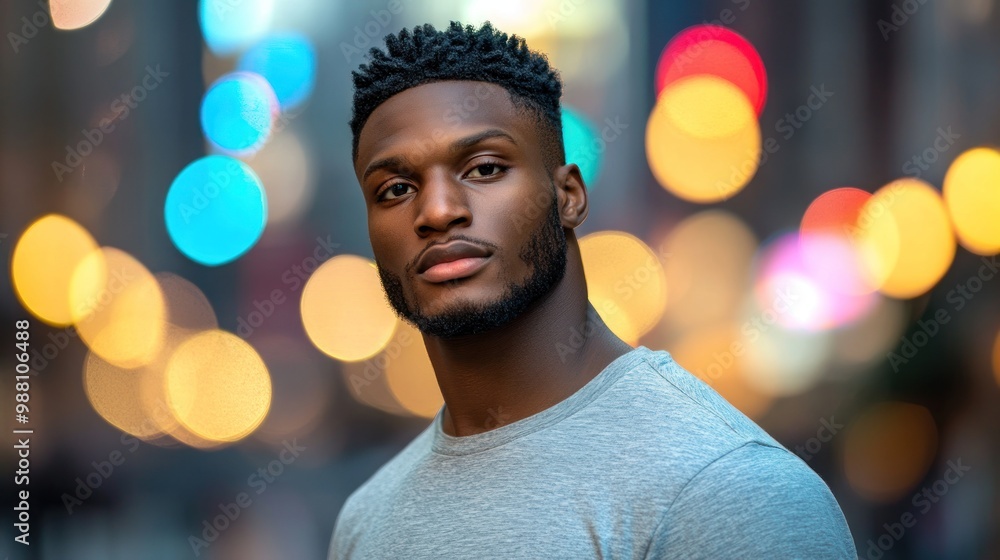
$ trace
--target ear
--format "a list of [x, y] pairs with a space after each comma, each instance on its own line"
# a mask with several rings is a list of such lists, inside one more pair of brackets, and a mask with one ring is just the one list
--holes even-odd
[[553, 179], [556, 189], [561, 222], [564, 227], [574, 229], [583, 223], [588, 214], [588, 200], [586, 188], [579, 168], [574, 162], [556, 168], [553, 174]]

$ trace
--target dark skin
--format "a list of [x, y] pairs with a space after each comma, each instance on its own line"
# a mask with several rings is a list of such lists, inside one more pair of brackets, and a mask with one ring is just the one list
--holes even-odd
[[[606, 326], [588, 300], [582, 260], [574, 231], [588, 216], [587, 192], [576, 164], [546, 166], [537, 116], [513, 104], [506, 90], [489, 82], [445, 81], [420, 85], [395, 95], [375, 109], [360, 132], [355, 171], [365, 197], [371, 245], [385, 286], [387, 278], [396, 279], [396, 310], [432, 317], [503, 304], [511, 286], [528, 284], [536, 266], [524, 259], [524, 247], [555, 236], [544, 235], [548, 209], [565, 233], [565, 273], [515, 316], [484, 332], [443, 336], [423, 333], [423, 339], [445, 402], [442, 427], [447, 435], [468, 437], [537, 414], [572, 395], [631, 348]], [[492, 249], [487, 265], [471, 276], [442, 283], [431, 283], [416, 274], [416, 262], [430, 245], [446, 242], [457, 236]], [[572, 332], [590, 333], [574, 351], [560, 355], [556, 345], [569, 345]], [[474, 138], [487, 130], [494, 133], [459, 148], [459, 140]], [[476, 109], [455, 113], [462, 106]]]

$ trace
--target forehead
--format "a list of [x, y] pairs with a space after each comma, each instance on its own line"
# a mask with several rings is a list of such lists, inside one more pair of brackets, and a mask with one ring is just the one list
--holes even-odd
[[493, 83], [470, 81], [440, 81], [420, 85], [403, 91], [391, 97], [375, 109], [366, 122], [359, 136], [357, 169], [362, 170], [367, 162], [376, 158], [416, 149], [427, 151], [436, 147], [446, 147], [452, 140], [486, 128], [496, 128], [506, 131], [519, 141], [533, 142], [533, 123], [527, 111], [514, 106], [506, 89]]

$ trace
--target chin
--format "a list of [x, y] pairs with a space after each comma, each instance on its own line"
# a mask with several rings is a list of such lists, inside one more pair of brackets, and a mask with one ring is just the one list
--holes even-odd
[[500, 290], [489, 290], [479, 286], [473, 287], [467, 282], [449, 282], [440, 284], [425, 283], [425, 288], [429, 287], [434, 292], [429, 294], [427, 289], [422, 289], [423, 295], [418, 299], [420, 314], [427, 316], [449, 315], [460, 312], [466, 312], [484, 307], [495, 301], [502, 295]]

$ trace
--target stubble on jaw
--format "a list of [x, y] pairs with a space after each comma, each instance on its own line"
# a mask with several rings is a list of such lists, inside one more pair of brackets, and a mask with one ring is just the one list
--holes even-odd
[[[523, 283], [507, 282], [504, 292], [497, 300], [483, 304], [463, 300], [442, 314], [429, 316], [422, 313], [418, 302], [413, 309], [406, 300], [400, 276], [386, 270], [375, 260], [380, 279], [389, 304], [399, 317], [425, 334], [445, 339], [483, 333], [505, 325], [522, 314], [534, 303], [553, 290], [565, 275], [567, 260], [567, 242], [559, 215], [555, 187], [551, 184], [553, 196], [547, 216], [519, 252], [519, 258], [529, 266], [529, 276]], [[502, 271], [504, 277], [509, 277], [509, 268]]]

